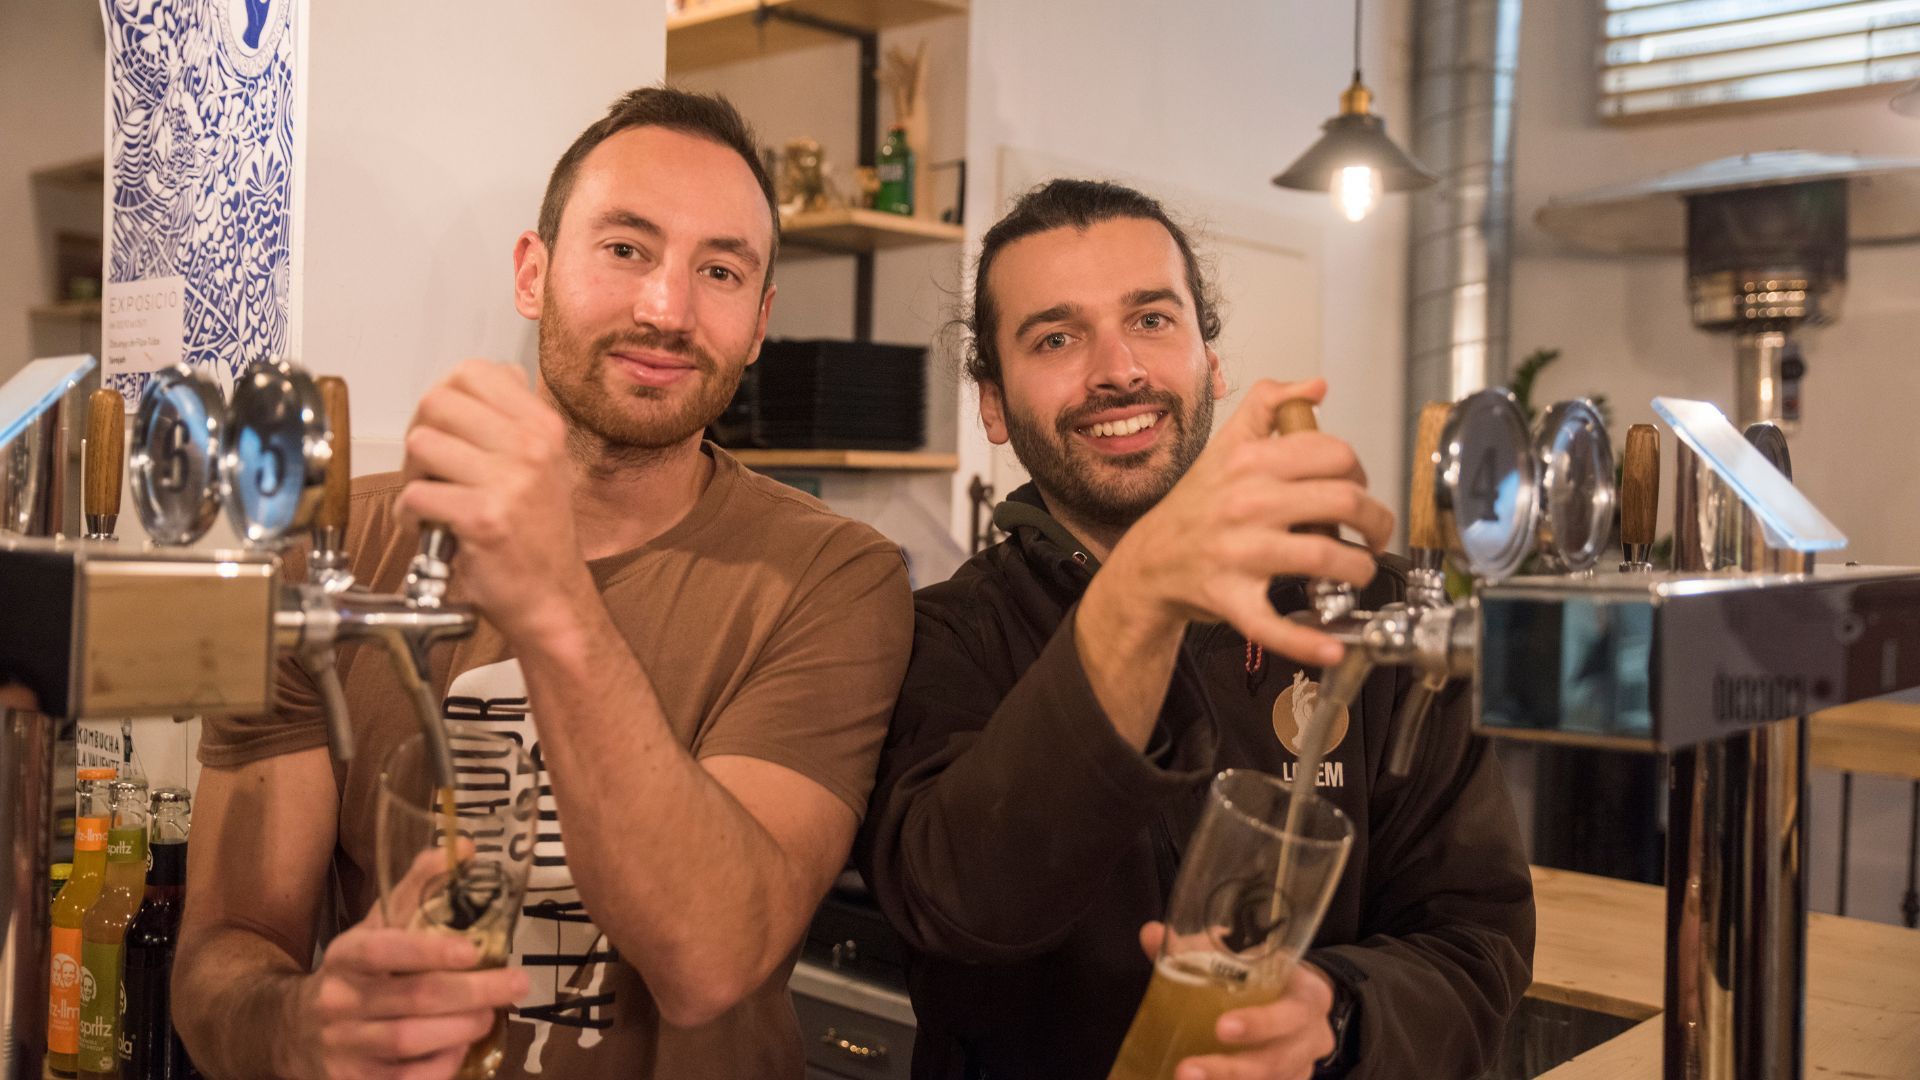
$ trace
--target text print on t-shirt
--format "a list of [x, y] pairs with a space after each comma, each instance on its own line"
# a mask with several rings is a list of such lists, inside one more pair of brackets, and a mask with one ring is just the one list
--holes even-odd
[[533, 983], [530, 993], [513, 1011], [516, 1019], [533, 1023], [535, 1029], [525, 1069], [538, 1074], [543, 1050], [554, 1025], [578, 1030], [579, 1045], [585, 1049], [600, 1041], [600, 1030], [612, 1026], [616, 1001], [606, 981], [607, 967], [618, 955], [592, 922], [575, 887], [568, 865], [556, 806], [531, 713], [523, 673], [516, 659], [464, 671], [453, 679], [442, 707], [447, 720], [471, 723], [522, 743], [541, 772], [537, 833], [527, 898], [514, 934], [512, 960], [526, 969]]

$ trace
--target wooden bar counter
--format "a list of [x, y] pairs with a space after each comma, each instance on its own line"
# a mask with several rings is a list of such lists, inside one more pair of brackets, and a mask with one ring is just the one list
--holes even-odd
[[[1542, 1075], [1542, 1080], [1657, 1080], [1661, 1076], [1665, 945], [1665, 893], [1658, 887], [1536, 867], [1533, 872], [1539, 921], [1531, 996], [1642, 1022], [1621, 1035]], [[1809, 916], [1806, 1078], [1844, 1077], [1850, 1080], [1920, 1080], [1920, 931], [1817, 913]]]

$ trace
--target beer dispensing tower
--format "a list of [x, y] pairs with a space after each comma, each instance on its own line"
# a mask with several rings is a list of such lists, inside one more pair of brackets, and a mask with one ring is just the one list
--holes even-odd
[[[1659, 471], [1657, 430], [1643, 424], [1630, 432], [1617, 491], [1612, 450], [1600, 416], [1583, 400], [1556, 405], [1532, 431], [1505, 390], [1485, 390], [1452, 405], [1427, 405], [1418, 428], [1408, 535], [1416, 567], [1406, 603], [1357, 612], [1337, 588], [1315, 589], [1315, 610], [1295, 616], [1332, 633], [1349, 647], [1346, 658], [1325, 676], [1320, 708], [1333, 716], [1376, 664], [1412, 666], [1423, 676], [1396, 719], [1387, 763], [1397, 773], [1416, 767], [1425, 711], [1450, 679], [1473, 680], [1476, 730], [1491, 736], [1670, 753], [1664, 1075], [1669, 1080], [1799, 1080], [1804, 1065], [1806, 716], [1816, 710], [1920, 685], [1920, 570], [1813, 566], [1814, 553], [1841, 548], [1846, 540], [1792, 485], [1780, 430], [1763, 422], [1740, 433], [1712, 404], [1661, 398], [1653, 406], [1678, 439], [1674, 567], [1651, 565]], [[1452, 599], [1442, 577], [1447, 557], [1475, 579], [1471, 597]], [[1611, 539], [1617, 504], [1626, 561], [1616, 571], [1598, 564]], [[1311, 422], [1311, 412], [1281, 423], [1284, 432]], [[1541, 572], [1518, 576], [1531, 557]]]
[[[401, 595], [374, 594], [353, 582], [342, 546], [349, 504], [347, 387], [337, 378], [314, 379], [292, 364], [262, 361], [240, 374], [229, 402], [209, 377], [185, 365], [154, 373], [133, 418], [129, 464], [134, 505], [151, 541], [138, 547], [112, 541], [120, 498], [123, 401], [110, 390], [94, 394], [83, 470], [86, 539], [0, 530], [0, 684], [22, 684], [36, 696], [39, 714], [7, 710], [0, 731], [0, 845], [0, 918], [7, 930], [0, 962], [0, 1023], [5, 1023], [0, 1080], [38, 1080], [46, 1048], [48, 981], [47, 887], [54, 739], [78, 720], [140, 716], [249, 716], [270, 712], [278, 661], [291, 657], [314, 678], [326, 707], [331, 751], [342, 761], [353, 755], [352, 734], [333, 660], [336, 645], [358, 640], [383, 647], [405, 686], [443, 784], [452, 785], [452, 767], [440, 710], [427, 685], [429, 647], [473, 632], [474, 613], [445, 599], [452, 540], [443, 529], [427, 529]], [[58, 438], [2, 448], [13, 489], [40, 492], [41, 510], [3, 523], [58, 521], [57, 502], [67, 492]], [[230, 550], [195, 549], [223, 509], [242, 547]], [[28, 418], [30, 431], [56, 431], [64, 394], [55, 393]], [[312, 539], [305, 576], [292, 578], [281, 556], [302, 535]]]

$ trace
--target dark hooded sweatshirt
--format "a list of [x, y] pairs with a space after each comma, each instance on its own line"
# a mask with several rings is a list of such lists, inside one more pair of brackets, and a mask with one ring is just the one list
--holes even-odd
[[[1209, 780], [1221, 768], [1250, 768], [1290, 778], [1294, 759], [1276, 732], [1275, 703], [1302, 669], [1273, 654], [1257, 657], [1229, 625], [1193, 625], [1186, 633], [1166, 702], [1144, 756], [1122, 740], [1096, 700], [1074, 643], [1075, 607], [1098, 566], [1026, 485], [995, 512], [1009, 538], [974, 557], [948, 581], [919, 591], [913, 653], [858, 846], [857, 860], [883, 912], [910, 947], [910, 991], [919, 1023], [913, 1073], [922, 1080], [1099, 1080], [1106, 1076], [1152, 971], [1137, 939], [1142, 923], [1162, 917], [1184, 846], [1199, 818]], [[1380, 669], [1368, 680], [1318, 787], [1353, 820], [1356, 843], [1308, 960], [1327, 971], [1353, 1006], [1343, 1057], [1352, 1078], [1445, 1080], [1475, 1076], [1493, 1060], [1509, 1016], [1529, 984], [1534, 922], [1530, 876], [1496, 758], [1470, 735], [1467, 695], [1455, 692], [1428, 721], [1411, 778], [1390, 778], [1383, 765], [1393, 707], [1412, 684], [1405, 669]], [[1404, 594], [1404, 563], [1387, 558], [1359, 601], [1371, 610]], [[1270, 595], [1281, 613], [1309, 607], [1303, 581], [1278, 579]]]

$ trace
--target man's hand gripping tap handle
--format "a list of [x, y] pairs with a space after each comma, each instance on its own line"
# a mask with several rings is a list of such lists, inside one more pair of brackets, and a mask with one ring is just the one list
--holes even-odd
[[[1377, 613], [1358, 611], [1350, 588], [1343, 583], [1315, 580], [1309, 589], [1315, 610], [1292, 616], [1339, 639], [1347, 649], [1341, 659], [1324, 673], [1310, 732], [1303, 732], [1299, 771], [1317, 770], [1334, 719], [1354, 701], [1376, 664], [1409, 665], [1419, 668], [1420, 678], [1396, 714], [1386, 760], [1391, 775], [1408, 775], [1425, 721], [1435, 700], [1467, 653], [1456, 644], [1456, 609], [1448, 602], [1444, 581], [1445, 538], [1434, 493], [1434, 470], [1439, 442], [1450, 406], [1432, 402], [1422, 409], [1418, 425], [1410, 494], [1409, 541], [1414, 568], [1409, 580], [1407, 602], [1390, 604]], [[1294, 399], [1280, 406], [1276, 427], [1280, 434], [1317, 430], [1312, 404]], [[1337, 536], [1334, 526], [1300, 526], [1300, 530]]]

